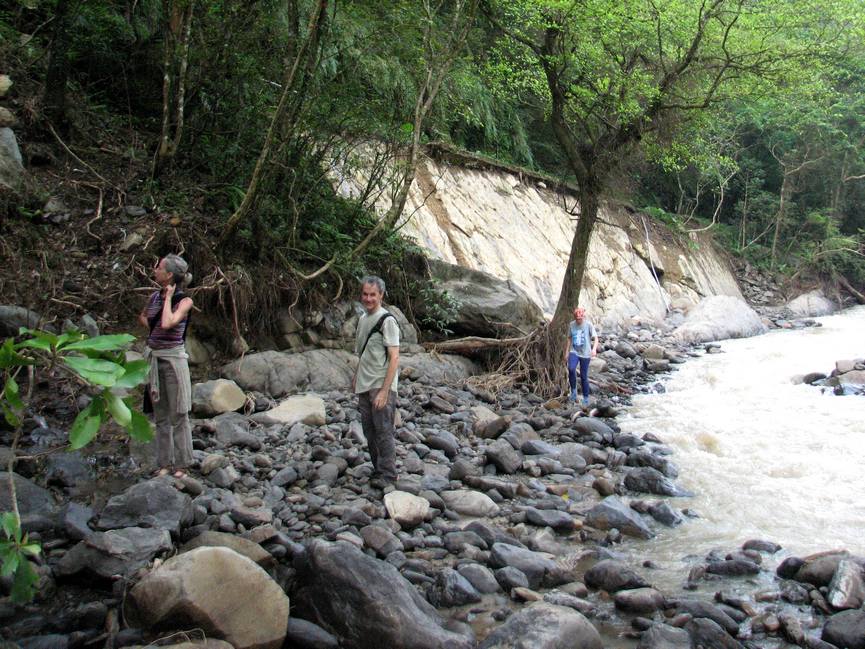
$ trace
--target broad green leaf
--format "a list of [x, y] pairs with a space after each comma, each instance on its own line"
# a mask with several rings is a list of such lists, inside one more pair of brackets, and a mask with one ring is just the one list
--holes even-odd
[[107, 409], [118, 424], [126, 428], [131, 425], [132, 415], [130, 408], [118, 395], [114, 394], [109, 391], [104, 392]]
[[39, 338], [34, 338], [23, 341], [17, 345], [20, 348], [33, 348], [49, 352], [53, 351], [52, 350], [51, 343], [47, 340]]
[[11, 591], [11, 601], [14, 603], [25, 603], [32, 600], [36, 590], [36, 585], [38, 581], [38, 576], [29, 561], [25, 559], [20, 561], [15, 574]]
[[5, 421], [13, 428], [16, 429], [21, 425], [21, 418], [4, 402], [0, 402], [0, 408], [3, 412]]
[[37, 543], [29, 543], [19, 547], [21, 553], [36, 557], [41, 553], [41, 546]]
[[8, 538], [12, 538], [14, 534], [14, 530], [19, 527], [15, 514], [12, 512], [4, 512], [0, 517], [0, 527]]
[[114, 351], [123, 349], [134, 341], [135, 337], [129, 334], [115, 334], [113, 335], [103, 335], [84, 339], [67, 345], [62, 349], [82, 351], [86, 350], [93, 351]]
[[33, 365], [36, 362], [32, 359], [17, 353], [18, 346], [15, 345], [12, 338], [7, 338], [0, 348], [0, 369], [5, 369], [29, 365]]
[[15, 573], [18, 567], [21, 558], [14, 546], [11, 546], [4, 554], [3, 562], [0, 568], [0, 576], [8, 577]]
[[85, 446], [96, 436], [103, 418], [98, 414], [94, 414], [94, 401], [89, 406], [80, 412], [73, 423], [69, 433], [71, 450], [76, 450]]
[[7, 401], [11, 406], [13, 408], [20, 411], [26, 407], [21, 399], [18, 384], [11, 375], [7, 380], [4, 389], [4, 395]]
[[91, 383], [106, 387], [112, 387], [116, 382], [119, 377], [123, 375], [124, 371], [122, 366], [110, 361], [73, 356], [63, 358], [63, 362], [83, 378]]
[[32, 337], [27, 340], [37, 340], [46, 342], [51, 347], [56, 347], [57, 343], [59, 339], [58, 336], [50, 332], [42, 330], [30, 329], [23, 327], [19, 328], [19, 335], [29, 335]]
[[136, 360], [124, 364], [125, 373], [115, 382], [115, 387], [131, 389], [139, 385], [146, 380], [150, 365], [149, 361], [143, 360]]
[[131, 422], [127, 429], [132, 439], [139, 442], [150, 442], [153, 438], [153, 429], [151, 424], [147, 417], [138, 411], [132, 411], [131, 416]]

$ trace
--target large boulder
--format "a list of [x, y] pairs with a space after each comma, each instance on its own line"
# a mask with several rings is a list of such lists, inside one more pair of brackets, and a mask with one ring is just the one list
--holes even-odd
[[6, 337], [17, 336], [20, 327], [35, 328], [39, 327], [40, 322], [42, 318], [39, 314], [26, 308], [12, 305], [0, 305], [0, 337]]
[[277, 649], [282, 646], [286, 633], [289, 614], [289, 599], [279, 586], [255, 562], [227, 548], [219, 547], [202, 547], [171, 558], [135, 585], [130, 593], [137, 616], [144, 625], [150, 627], [199, 627], [207, 634], [227, 641], [237, 649]]
[[479, 649], [603, 649], [603, 644], [598, 632], [588, 619], [576, 610], [543, 602], [535, 602], [510, 616], [505, 623], [494, 631], [479, 645]]
[[134, 526], [155, 528], [167, 530], [175, 536], [179, 535], [181, 529], [189, 525], [193, 519], [193, 505], [189, 496], [178, 491], [168, 479], [158, 478], [134, 485], [124, 492], [109, 499], [98, 520], [97, 527], [102, 530], [108, 530]]
[[83, 571], [88, 571], [103, 578], [108, 579], [116, 575], [130, 576], [139, 569], [145, 566], [157, 555], [172, 549], [171, 537], [167, 530], [136, 527], [129, 527], [121, 529], [92, 533], [66, 553], [56, 565], [55, 572], [58, 577], [67, 577]]
[[726, 295], [715, 295], [703, 299], [688, 314], [684, 323], [673, 332], [674, 338], [683, 343], [692, 344], [727, 339], [755, 336], [766, 332], [767, 328], [757, 313], [742, 299]]
[[382, 647], [399, 647], [403, 649], [467, 649], [475, 645], [472, 639], [447, 630], [437, 612], [398, 571], [393, 565], [367, 555], [350, 543], [313, 540], [296, 562], [298, 587], [295, 598], [305, 610], [306, 616], [342, 639], [341, 645], [358, 649], [378, 649]]
[[205, 417], [211, 417], [225, 413], [239, 410], [246, 402], [246, 395], [233, 381], [222, 379], [218, 379], [196, 384], [193, 388], [193, 402], [192, 407], [195, 414]]
[[456, 319], [448, 325], [455, 333], [463, 335], [494, 336], [527, 333], [543, 321], [543, 314], [540, 308], [523, 289], [510, 280], [499, 279], [487, 273], [435, 260], [430, 260], [430, 268], [439, 288], [448, 292], [458, 303]]
[[324, 400], [316, 394], [304, 394], [291, 396], [280, 403], [273, 409], [254, 414], [250, 418], [254, 421], [264, 424], [280, 424], [289, 427], [297, 423], [301, 423], [311, 426], [320, 426], [326, 424], [326, 413]]
[[257, 391], [276, 397], [280, 397], [309, 390], [321, 392], [349, 389], [356, 365], [356, 356], [344, 350], [312, 350], [298, 353], [291, 353], [271, 351], [249, 354], [223, 367], [221, 373], [223, 377], [233, 380], [246, 391]]
[[837, 309], [835, 304], [825, 296], [821, 290], [818, 289], [798, 296], [786, 304], [783, 308], [782, 312], [796, 318], [803, 318], [829, 315], [835, 312]]
[[[13, 477], [17, 499], [17, 503], [23, 526], [27, 529], [29, 521], [41, 518], [52, 520], [56, 518], [59, 508], [50, 492], [16, 473]], [[0, 471], [0, 512], [11, 511], [12, 507], [11, 493], [9, 487], [9, 472]]]
[[413, 354], [400, 354], [400, 364], [401, 370], [413, 378], [422, 378], [433, 384], [451, 383], [462, 380], [479, 373], [478, 366], [470, 359], [457, 355], [445, 354], [413, 353]]
[[0, 130], [0, 187], [7, 191], [10, 190], [17, 190], [21, 184], [24, 172], [23, 161], [17, 142], [15, 135], [11, 128], [3, 127]]

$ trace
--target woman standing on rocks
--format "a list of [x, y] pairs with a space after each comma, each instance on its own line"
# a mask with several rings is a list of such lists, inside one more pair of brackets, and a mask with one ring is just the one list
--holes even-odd
[[570, 322], [566, 350], [566, 361], [568, 368], [570, 391], [570, 401], [575, 402], [577, 398], [576, 387], [576, 368], [579, 363], [582, 397], [582, 406], [588, 406], [590, 389], [589, 391], [588, 371], [590, 360], [597, 355], [598, 337], [594, 326], [585, 316], [585, 308], [578, 307], [574, 309], [574, 320]]
[[191, 408], [191, 384], [185, 343], [186, 333], [193, 301], [182, 292], [192, 279], [187, 262], [178, 255], [170, 254], [160, 260], [153, 270], [153, 277], [161, 288], [152, 294], [139, 316], [139, 322], [149, 329], [145, 358], [150, 361], [149, 383], [146, 387], [145, 411], [149, 397], [156, 424], [157, 475], [165, 475], [176, 469], [174, 476], [180, 478], [185, 476], [183, 469], [192, 462], [192, 449], [191, 428], [188, 414]]

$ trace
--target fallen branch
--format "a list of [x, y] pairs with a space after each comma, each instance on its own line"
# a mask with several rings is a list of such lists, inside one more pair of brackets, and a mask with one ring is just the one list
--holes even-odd
[[529, 336], [500, 339], [471, 336], [454, 340], [435, 343], [423, 343], [424, 348], [431, 352], [443, 353], [472, 354], [488, 350], [512, 347], [528, 341]]
[[849, 282], [845, 277], [839, 274], [837, 277], [839, 283], [861, 304], [865, 304], [865, 295], [855, 289]]

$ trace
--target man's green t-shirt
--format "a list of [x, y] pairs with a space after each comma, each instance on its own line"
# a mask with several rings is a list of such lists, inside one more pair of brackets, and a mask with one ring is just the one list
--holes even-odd
[[[355, 393], [365, 392], [382, 386], [387, 372], [387, 354], [386, 347], [398, 347], [400, 334], [399, 327], [394, 317], [389, 317], [384, 322], [380, 331], [372, 335], [359, 361], [355, 387]], [[382, 306], [372, 314], [364, 313], [359, 320], [357, 327], [355, 353], [359, 354], [369, 333], [381, 317], [388, 313]], [[397, 391], [398, 376], [394, 376], [390, 389]]]

